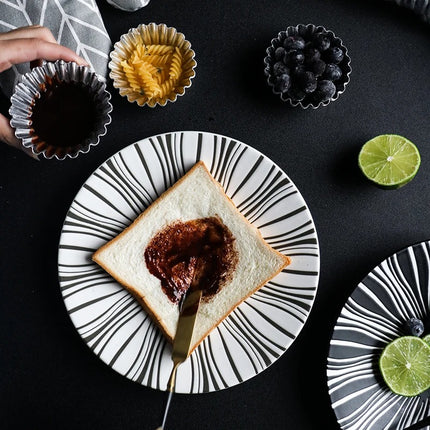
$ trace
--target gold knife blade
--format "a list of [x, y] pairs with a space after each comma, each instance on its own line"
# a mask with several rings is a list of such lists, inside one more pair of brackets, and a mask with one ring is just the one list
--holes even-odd
[[173, 343], [172, 360], [179, 359], [185, 360], [189, 355], [190, 351], [192, 336], [195, 324], [196, 317], [199, 307], [202, 294], [202, 289], [193, 291], [186, 295], [184, 302], [181, 308], [178, 324]]
[[179, 365], [187, 359], [190, 353], [191, 344], [196, 318], [202, 295], [202, 289], [197, 289], [186, 294], [180, 313], [176, 333], [173, 342], [172, 356], [173, 366], [167, 388], [170, 393], [174, 390], [176, 375], [176, 371]]
[[193, 333], [197, 314], [202, 296], [202, 289], [196, 289], [194, 290], [190, 287], [189, 291], [187, 292], [181, 308], [176, 333], [173, 342], [172, 354], [173, 368], [171, 372], [167, 386], [169, 394], [164, 413], [162, 426], [156, 429], [159, 430], [164, 430], [169, 408], [176, 380], [176, 373], [178, 366], [187, 359], [190, 353], [191, 343]]

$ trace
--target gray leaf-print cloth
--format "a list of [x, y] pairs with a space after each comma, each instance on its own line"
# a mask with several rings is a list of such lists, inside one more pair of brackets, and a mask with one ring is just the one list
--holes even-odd
[[[6, 32], [20, 27], [39, 24], [49, 28], [59, 43], [73, 50], [88, 62], [94, 71], [106, 79], [108, 69], [107, 65], [112, 43], [105, 27], [95, 0], [0, 0], [0, 32]], [[28, 63], [14, 66], [10, 69], [0, 74], [0, 88], [8, 98], [12, 95], [14, 87], [19, 75], [28, 72], [30, 68]]]

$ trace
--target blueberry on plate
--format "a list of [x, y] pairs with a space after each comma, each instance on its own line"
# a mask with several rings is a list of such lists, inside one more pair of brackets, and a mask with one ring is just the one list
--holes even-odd
[[344, 54], [341, 48], [337, 47], [332, 47], [325, 52], [325, 58], [328, 63], [331, 63], [338, 64], [343, 60], [344, 56]]
[[424, 330], [424, 325], [423, 323], [420, 319], [413, 317], [404, 322], [404, 330], [405, 330], [407, 334], [414, 336], [420, 336], [423, 334]]
[[277, 77], [275, 81], [274, 87], [275, 91], [279, 93], [283, 93], [287, 92], [290, 87], [290, 76], [286, 73], [284, 73]]
[[288, 67], [281, 61], [277, 61], [273, 66], [273, 73], [275, 76], [279, 76], [283, 74], [288, 73], [289, 71]]
[[339, 80], [342, 76], [342, 71], [341, 69], [337, 64], [327, 63], [325, 69], [323, 76], [326, 79], [334, 81]]
[[318, 83], [315, 93], [315, 98], [316, 96], [317, 101], [321, 101], [324, 102], [329, 100], [333, 97], [336, 92], [336, 87], [334, 83], [332, 81], [328, 80], [320, 80]]
[[290, 35], [292, 36], [287, 36], [285, 40], [284, 41], [284, 47], [288, 50], [300, 50], [304, 49], [305, 45], [305, 41], [304, 40], [301, 36], [295, 35]]
[[297, 81], [299, 88], [303, 90], [306, 94], [309, 94], [313, 92], [317, 87], [317, 80], [313, 72], [307, 71], [303, 72], [305, 73], [301, 73], [297, 75]]
[[330, 40], [328, 36], [321, 32], [320, 32], [313, 34], [313, 43], [315, 47], [316, 48], [321, 52], [323, 52], [330, 48], [330, 44], [331, 44]]

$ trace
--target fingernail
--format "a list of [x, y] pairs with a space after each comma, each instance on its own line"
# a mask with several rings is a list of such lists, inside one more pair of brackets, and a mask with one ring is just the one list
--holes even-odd
[[80, 59], [78, 64], [85, 66], [90, 67], [90, 64], [84, 60], [82, 59]]

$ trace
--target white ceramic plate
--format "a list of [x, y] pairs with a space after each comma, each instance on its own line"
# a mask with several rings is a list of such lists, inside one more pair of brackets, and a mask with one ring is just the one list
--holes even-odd
[[[425, 241], [400, 251], [385, 260], [370, 272], [357, 287], [347, 301], [335, 325], [330, 345], [327, 370], [329, 390], [334, 410], [341, 428], [345, 430], [402, 430], [430, 415], [430, 390], [420, 396], [406, 397], [393, 394], [384, 382], [379, 370], [379, 357], [385, 346], [397, 337], [410, 334], [405, 331], [404, 324], [411, 317], [420, 318], [427, 323], [430, 311], [430, 241]], [[429, 430], [430, 426], [421, 428]]]
[[175, 182], [199, 160], [203, 160], [213, 175], [243, 214], [257, 227], [272, 246], [292, 258], [292, 263], [269, 283], [243, 303], [208, 336], [177, 371], [176, 393], [199, 393], [220, 390], [239, 384], [263, 371], [285, 352], [300, 332], [311, 310], [317, 289], [319, 274], [319, 249], [317, 236], [310, 212], [296, 187], [282, 170], [264, 155], [247, 145], [224, 136], [200, 132], [174, 132], [147, 138], [125, 148], [110, 158], [96, 170], [84, 184], [74, 200], [65, 220], [60, 240], [58, 265], [61, 290], [67, 310], [79, 334], [95, 354], [119, 373], [139, 383], [156, 389], [165, 390], [172, 365], [170, 357], [171, 348], [155, 325], [130, 294], [91, 260], [92, 253], [130, 224], [150, 203]]

